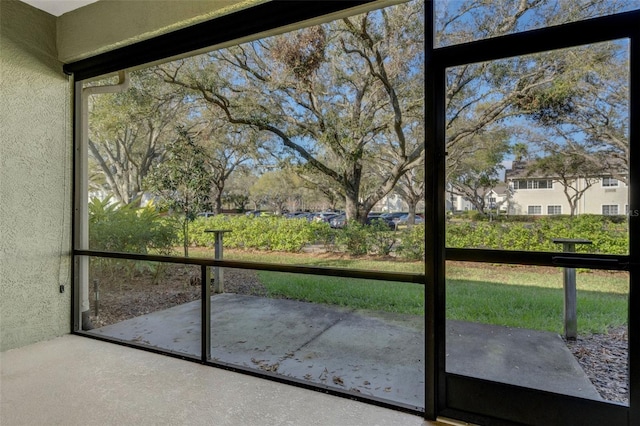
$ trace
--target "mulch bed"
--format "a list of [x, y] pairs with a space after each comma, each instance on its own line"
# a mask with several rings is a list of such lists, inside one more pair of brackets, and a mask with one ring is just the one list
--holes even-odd
[[[180, 265], [168, 265], [157, 277], [152, 273], [138, 271], [132, 274], [92, 273], [92, 279], [98, 279], [99, 291], [98, 316], [95, 315], [95, 297], [93, 286], [90, 290], [90, 302], [91, 320], [95, 328], [101, 327], [153, 312], [166, 309], [200, 299], [201, 294], [200, 281], [200, 268]], [[266, 296], [267, 291], [257, 278], [254, 270], [224, 269], [224, 276], [225, 291], [231, 293]]]
[[628, 404], [628, 365], [627, 361], [628, 345], [627, 327], [611, 328], [607, 334], [595, 334], [580, 336], [574, 341], [566, 341], [567, 345], [604, 400]]

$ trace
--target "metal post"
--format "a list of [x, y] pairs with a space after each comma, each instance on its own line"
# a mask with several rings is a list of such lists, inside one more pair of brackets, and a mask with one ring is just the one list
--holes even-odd
[[93, 282], [94, 286], [94, 314], [97, 319], [99, 315], [99, 291], [98, 280], [95, 278]]
[[[214, 293], [224, 293], [223, 273], [223, 269], [219, 267], [214, 267]], [[223, 260], [223, 232], [218, 231], [215, 233], [214, 258], [217, 260]]]
[[[564, 305], [564, 337], [568, 340], [575, 340], [577, 337], [577, 302], [576, 273], [575, 268], [565, 267], [563, 271]], [[562, 244], [563, 248], [563, 252], [574, 253], [576, 244], [591, 244], [592, 242], [588, 240], [574, 239], [553, 239], [554, 243]]]
[[[575, 340], [577, 337], [577, 302], [576, 279], [576, 275], [575, 268], [564, 268], [563, 275], [564, 297], [564, 334], [566, 339]], [[563, 252], [575, 252], [575, 243], [564, 242], [563, 245]]]
[[211, 360], [211, 288], [210, 283], [211, 275], [209, 267], [204, 264], [201, 268], [201, 360], [204, 362]]
[[[231, 232], [230, 230], [206, 230], [203, 232], [210, 233], [214, 233], [214, 260], [223, 260], [223, 237], [224, 233]], [[214, 293], [224, 293], [224, 285], [223, 268], [219, 267], [212, 267], [214, 275]]]

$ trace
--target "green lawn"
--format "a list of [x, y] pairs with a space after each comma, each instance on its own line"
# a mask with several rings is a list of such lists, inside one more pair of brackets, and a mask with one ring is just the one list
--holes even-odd
[[343, 306], [352, 308], [419, 315], [424, 315], [424, 287], [417, 284], [334, 277], [279, 273], [262, 271], [257, 274], [271, 296]]
[[[466, 267], [449, 263], [447, 271], [447, 317], [456, 319], [558, 332], [562, 332], [563, 304], [563, 277], [561, 268], [524, 268], [505, 266]], [[610, 327], [626, 324], [628, 304], [628, 275], [624, 273], [614, 273], [577, 271], [577, 313], [579, 333], [604, 332]]]
[[[562, 269], [521, 267], [478, 264], [474, 265], [449, 262], [447, 266], [447, 318], [562, 333], [563, 306]], [[424, 287], [416, 284], [283, 273], [262, 271], [257, 274], [271, 296], [363, 309], [419, 315], [424, 313]], [[578, 333], [605, 332], [607, 328], [627, 324], [628, 278], [627, 273], [611, 273], [578, 271], [577, 277], [578, 299]], [[249, 253], [238, 251], [225, 252], [225, 259], [275, 263], [419, 273], [425, 269], [421, 262], [396, 262], [391, 260], [357, 259], [343, 257], [291, 255], [284, 253]]]

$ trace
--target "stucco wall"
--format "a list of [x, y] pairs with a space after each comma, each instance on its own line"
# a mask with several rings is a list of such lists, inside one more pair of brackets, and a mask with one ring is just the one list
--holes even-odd
[[[576, 214], [602, 214], [602, 205], [617, 205], [619, 214], [621, 215], [626, 214], [626, 210], [628, 203], [628, 188], [623, 182], [619, 182], [619, 186], [612, 188], [606, 188], [602, 186], [602, 182], [598, 181], [588, 188], [581, 197], [576, 208]], [[515, 191], [511, 201], [512, 210], [516, 214], [528, 214], [528, 206], [538, 205], [542, 207], [542, 215], [547, 215], [547, 208], [551, 205], [558, 205], [562, 206], [562, 214], [570, 214], [570, 207], [566, 197], [563, 191], [563, 186], [558, 182], [553, 182], [553, 189], [520, 189]], [[580, 189], [584, 188], [584, 180], [581, 179], [578, 185]]]
[[[70, 235], [71, 153], [69, 92], [70, 86], [58, 60], [55, 46], [56, 20], [52, 16], [19, 2], [11, 0], [1, 0], [0, 8], [0, 162], [0, 347], [2, 351], [64, 334], [70, 331]], [[66, 291], [60, 294], [59, 286], [64, 284]]]

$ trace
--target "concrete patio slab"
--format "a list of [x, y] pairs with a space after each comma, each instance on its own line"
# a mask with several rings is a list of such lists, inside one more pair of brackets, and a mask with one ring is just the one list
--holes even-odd
[[580, 366], [560, 336], [553, 333], [508, 327], [500, 327], [483, 324], [448, 320], [447, 325], [447, 371], [462, 375], [529, 387], [535, 389], [576, 396], [589, 399], [601, 400], [600, 395]]
[[[255, 369], [259, 369], [345, 391], [382, 399], [420, 409], [424, 408], [424, 325], [421, 317], [361, 311], [289, 300], [230, 294], [218, 294], [211, 298], [211, 356], [214, 361]], [[447, 321], [447, 371], [459, 374], [592, 399], [601, 398], [560, 337], [551, 333], [455, 321]], [[200, 357], [200, 302], [196, 301], [93, 330], [95, 334], [144, 344], [196, 357]]]

